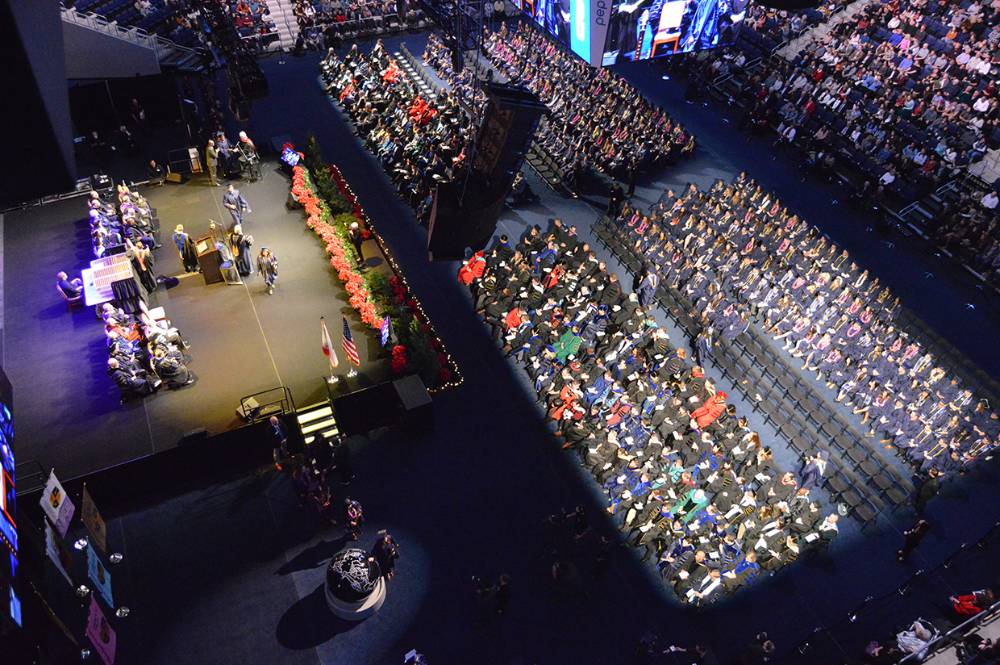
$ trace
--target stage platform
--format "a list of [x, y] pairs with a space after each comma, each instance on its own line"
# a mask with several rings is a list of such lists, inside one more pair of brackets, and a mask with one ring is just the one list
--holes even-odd
[[[168, 290], [160, 285], [150, 304], [160, 305], [190, 343], [191, 365], [198, 382], [179, 390], [163, 390], [144, 400], [119, 405], [119, 391], [105, 371], [107, 357], [103, 329], [91, 307], [68, 309], [54, 287], [57, 270], [78, 275], [91, 259], [84, 202], [80, 197], [6, 215], [4, 229], [5, 251], [3, 365], [15, 387], [19, 463], [36, 461], [45, 469], [53, 467], [67, 479], [176, 447], [185, 436], [203, 429], [211, 435], [242, 425], [236, 413], [241, 397], [280, 386], [288, 386], [298, 407], [327, 399], [324, 377], [329, 369], [320, 349], [319, 316], [325, 316], [336, 348], [340, 349], [340, 318], [347, 315], [363, 363], [356, 378], [341, 380], [337, 389], [346, 392], [378, 383], [389, 376], [376, 336], [355, 315], [318, 239], [305, 225], [302, 210], [286, 210], [289, 181], [276, 164], [265, 164], [264, 177], [254, 184], [237, 184], [254, 210], [243, 230], [255, 237], [254, 256], [263, 245], [273, 249], [279, 260], [279, 281], [274, 295], [267, 295], [262, 278], [254, 274], [242, 286], [205, 285], [200, 274], [185, 274], [170, 237], [178, 223], [196, 238], [206, 232], [210, 218], [228, 225], [232, 222], [220, 203], [225, 187], [211, 187], [202, 179], [141, 189], [160, 217], [162, 248], [156, 251], [155, 273], [180, 277], [179, 285]], [[370, 269], [388, 269], [380, 258], [371, 258]], [[374, 254], [374, 241], [367, 241], [366, 254]]]

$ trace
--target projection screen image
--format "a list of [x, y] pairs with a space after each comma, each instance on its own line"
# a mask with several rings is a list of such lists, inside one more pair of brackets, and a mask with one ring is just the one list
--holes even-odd
[[603, 65], [608, 66], [625, 61], [645, 60], [729, 45], [734, 42], [744, 19], [749, 0], [634, 0], [614, 2], [604, 50]]

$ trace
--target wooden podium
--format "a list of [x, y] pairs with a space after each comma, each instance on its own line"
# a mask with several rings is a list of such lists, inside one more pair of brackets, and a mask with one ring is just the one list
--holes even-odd
[[197, 239], [195, 244], [198, 262], [204, 281], [206, 285], [223, 282], [224, 278], [222, 274], [221, 267], [222, 262], [219, 250], [215, 246], [215, 241], [212, 235], [206, 235]]

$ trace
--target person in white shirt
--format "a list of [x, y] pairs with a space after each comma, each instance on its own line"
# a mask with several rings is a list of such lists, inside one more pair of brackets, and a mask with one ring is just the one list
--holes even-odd
[[884, 186], [888, 186], [895, 181], [896, 177], [892, 169], [890, 167], [879, 179], [880, 184]]
[[1000, 199], [995, 191], [989, 191], [982, 197], [980, 201], [984, 208], [989, 210], [993, 210], [997, 208], [998, 202]]

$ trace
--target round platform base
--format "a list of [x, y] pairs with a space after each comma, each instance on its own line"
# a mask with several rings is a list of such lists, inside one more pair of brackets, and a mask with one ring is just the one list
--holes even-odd
[[327, 587], [325, 591], [326, 600], [329, 608], [337, 617], [350, 621], [361, 621], [376, 613], [381, 607], [386, 597], [387, 589], [384, 579], [379, 578], [373, 591], [365, 598], [357, 602], [348, 602], [335, 597]]

